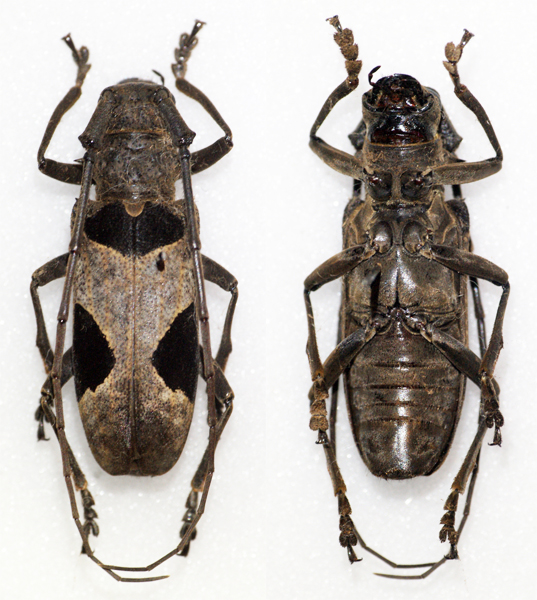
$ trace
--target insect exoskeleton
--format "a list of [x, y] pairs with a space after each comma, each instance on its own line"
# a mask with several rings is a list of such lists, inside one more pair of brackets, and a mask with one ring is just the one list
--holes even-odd
[[[185, 79], [187, 62], [203, 23], [197, 20], [191, 34], [182, 34], [172, 67], [177, 89], [203, 106], [225, 134], [210, 146], [191, 154], [189, 148], [195, 136], [178, 113], [173, 96], [164, 85], [132, 78], [104, 90], [86, 130], [79, 138], [86, 152], [82, 161], [73, 164], [59, 163], [44, 155], [63, 114], [80, 98], [82, 85], [90, 66], [88, 49], [76, 48], [70, 36], [65, 37], [78, 68], [76, 82], [52, 115], [37, 156], [40, 171], [60, 181], [81, 185], [81, 192], [73, 211], [70, 250], [34, 272], [31, 289], [37, 322], [37, 344], [48, 374], [37, 413], [39, 439], [44, 439], [44, 421], [50, 422], [59, 442], [73, 516], [83, 542], [83, 552], [118, 581], [150, 581], [164, 577], [123, 578], [116, 571], [150, 571], [175, 554], [186, 555], [205, 507], [213, 473], [216, 445], [233, 409], [233, 393], [224, 373], [231, 350], [231, 326], [238, 296], [237, 281], [229, 272], [201, 252], [198, 211], [194, 203], [191, 175], [206, 169], [228, 153], [233, 146], [231, 131], [207, 96]], [[89, 534], [98, 535], [94, 502], [84, 475], [67, 441], [63, 413], [62, 386], [73, 376], [81, 416], [89, 445], [99, 465], [111, 475], [161, 475], [173, 467], [182, 452], [190, 428], [199, 374], [207, 383], [209, 442], [191, 484], [178, 545], [173, 550], [145, 568], [115, 567], [101, 563], [89, 545]], [[205, 295], [205, 281], [210, 281], [231, 294], [220, 345], [215, 359], [211, 350], [208, 308]], [[49, 341], [38, 292], [39, 287], [65, 276], [54, 353]], [[74, 307], [73, 346], [63, 353], [72, 297]], [[81, 492], [84, 519], [82, 524], [76, 502], [75, 489]], [[182, 179], [184, 198], [175, 200], [175, 181]], [[91, 186], [95, 184], [95, 200], [89, 200]]]
[[[347, 79], [329, 96], [310, 132], [310, 147], [328, 166], [354, 178], [354, 194], [346, 208], [343, 223], [343, 251], [322, 264], [304, 281], [309, 330], [308, 353], [312, 377], [310, 428], [318, 431], [319, 441], [324, 447], [340, 514], [340, 544], [346, 548], [351, 562], [358, 560], [353, 548], [358, 543], [393, 567], [430, 567], [418, 576], [385, 576], [424, 578], [450, 558], [457, 558], [457, 544], [466, 519], [455, 530], [455, 515], [459, 496], [468, 488], [465, 510], [469, 511], [482, 441], [488, 428], [494, 427], [494, 445], [501, 443], [500, 428], [503, 422], [498, 403], [499, 388], [492, 375], [502, 344], [502, 326], [509, 290], [507, 273], [472, 252], [468, 211], [459, 185], [485, 178], [501, 169], [502, 152], [493, 129], [480, 103], [460, 81], [457, 64], [471, 35], [466, 31], [459, 45], [447, 44], [445, 65], [453, 80], [456, 95], [477, 117], [495, 151], [494, 158], [469, 164], [459, 160], [455, 153], [462, 139], [453, 128], [437, 93], [408, 75], [398, 74], [373, 81], [374, 69], [368, 77], [372, 88], [362, 96], [363, 117], [350, 138], [356, 152], [354, 156], [328, 145], [316, 133], [336, 103], [357, 88], [361, 63], [351, 30], [342, 28], [337, 17], [329, 20], [336, 29], [335, 39], [346, 59]], [[480, 387], [481, 397], [478, 430], [445, 503], [440, 540], [451, 542], [448, 556], [427, 565], [397, 565], [368, 547], [355, 529], [343, 479], [336, 460], [335, 435], [338, 379], [344, 377], [347, 405], [355, 442], [366, 465], [374, 475], [388, 479], [404, 479], [433, 473], [441, 466], [451, 446], [462, 407], [467, 377]], [[338, 345], [323, 364], [317, 346], [310, 292], [337, 278], [342, 278], [342, 300]], [[487, 341], [477, 279], [485, 279], [503, 288], [491, 338]], [[468, 348], [468, 280], [471, 285], [478, 323], [480, 358]], [[330, 387], [333, 391], [329, 418], [326, 403]], [[444, 186], [451, 185], [453, 198], [446, 200]]]

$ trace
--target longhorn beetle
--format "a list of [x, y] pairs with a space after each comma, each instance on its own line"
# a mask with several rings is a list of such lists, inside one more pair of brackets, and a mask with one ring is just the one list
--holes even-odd
[[[37, 323], [37, 343], [47, 374], [37, 411], [38, 439], [44, 439], [44, 420], [50, 423], [58, 439], [72, 513], [83, 543], [83, 552], [118, 581], [152, 581], [163, 577], [125, 578], [115, 571], [150, 571], [175, 554], [186, 556], [205, 506], [212, 478], [216, 445], [232, 411], [233, 393], [223, 373], [231, 350], [231, 326], [238, 295], [237, 280], [216, 262], [201, 254], [197, 214], [191, 184], [191, 175], [210, 167], [232, 149], [232, 132], [208, 98], [185, 79], [187, 61], [198, 40], [197, 35], [204, 23], [197, 20], [191, 33], [182, 35], [172, 68], [177, 89], [200, 104], [225, 133], [211, 145], [191, 155], [188, 149], [195, 135], [180, 116], [171, 93], [163, 84], [130, 78], [104, 90], [88, 126], [79, 138], [86, 152], [79, 164], [62, 164], [44, 156], [61, 118], [80, 97], [82, 84], [90, 67], [87, 47], [76, 48], [69, 34], [64, 38], [78, 67], [76, 82], [53, 112], [38, 152], [38, 168], [45, 174], [66, 183], [81, 184], [81, 192], [73, 210], [71, 242], [67, 253], [48, 262], [33, 274], [31, 292]], [[89, 534], [98, 535], [94, 502], [84, 475], [68, 443], [64, 425], [62, 386], [74, 375], [78, 405], [88, 442], [99, 465], [111, 475], [157, 476], [170, 470], [181, 455], [191, 423], [199, 373], [207, 383], [209, 443], [192, 481], [178, 546], [148, 567], [133, 568], [102, 564], [89, 545]], [[213, 360], [204, 279], [231, 293], [219, 350]], [[37, 288], [65, 276], [54, 353], [49, 342]], [[74, 304], [73, 346], [63, 354], [71, 296]], [[184, 199], [175, 200], [175, 181], [182, 177]], [[85, 522], [81, 523], [74, 490], [80, 490]], [[96, 189], [96, 200], [89, 199], [92, 183]]]
[[[341, 545], [347, 549], [350, 563], [358, 560], [353, 548], [359, 542], [362, 547], [394, 568], [425, 568], [419, 576], [381, 575], [394, 578], [425, 578], [448, 559], [457, 559], [457, 544], [467, 518], [478, 471], [479, 454], [487, 428], [495, 427], [492, 445], [500, 445], [503, 418], [499, 410], [499, 387], [492, 376], [502, 343], [502, 326], [509, 293], [508, 276], [501, 268], [472, 253], [468, 213], [459, 185], [480, 180], [501, 170], [502, 151], [485, 110], [459, 78], [458, 63], [471, 34], [466, 30], [459, 45], [447, 44], [445, 66], [451, 77], [457, 97], [476, 115], [495, 152], [494, 158], [466, 164], [454, 154], [462, 138], [456, 133], [436, 93], [408, 75], [397, 74], [372, 82], [373, 70], [368, 77], [372, 88], [363, 95], [363, 118], [350, 138], [357, 152], [353, 156], [329, 145], [316, 135], [334, 105], [357, 88], [361, 65], [351, 29], [342, 29], [337, 15], [328, 21], [337, 29], [334, 37], [343, 55], [348, 76], [327, 99], [310, 132], [310, 147], [329, 167], [354, 178], [354, 193], [345, 210], [343, 224], [343, 251], [323, 263], [304, 281], [309, 333], [307, 349], [312, 378], [310, 428], [318, 432], [318, 443], [323, 446], [339, 509]], [[343, 374], [347, 405], [356, 446], [372, 474], [388, 479], [404, 479], [434, 473], [444, 461], [452, 442], [463, 403], [466, 377], [480, 387], [481, 397], [477, 432], [454, 482], [444, 508], [440, 540], [450, 542], [450, 552], [437, 562], [418, 565], [397, 565], [366, 545], [353, 523], [344, 480], [337, 465], [335, 432], [338, 379]], [[310, 293], [341, 276], [343, 283], [338, 344], [323, 365], [319, 357]], [[485, 279], [503, 288], [490, 341], [486, 342], [484, 318], [477, 279]], [[468, 279], [474, 302], [481, 358], [468, 348]], [[454, 522], [458, 498], [468, 488], [463, 517], [457, 530]], [[452, 185], [454, 198], [446, 202], [443, 188]], [[333, 389], [329, 417], [326, 405], [329, 387]]]

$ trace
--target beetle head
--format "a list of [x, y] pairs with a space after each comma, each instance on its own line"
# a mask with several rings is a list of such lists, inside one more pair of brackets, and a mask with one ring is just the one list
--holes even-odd
[[443, 163], [445, 153], [456, 140], [447, 140], [445, 123], [450, 124], [444, 114], [439, 96], [433, 89], [423, 87], [415, 78], [408, 75], [396, 74], [373, 82], [371, 77], [378, 68], [371, 72], [369, 78], [372, 88], [362, 96], [363, 119], [355, 131], [349, 137], [360, 155], [364, 170], [359, 178], [363, 180], [374, 205], [392, 207], [431, 203], [433, 190], [431, 171], [435, 165]]
[[382, 144], [400, 146], [422, 143], [432, 141], [438, 133], [441, 109], [439, 98], [435, 92], [422, 86], [416, 79], [408, 75], [396, 74], [388, 77], [384, 77], [372, 84], [372, 89], [363, 95], [363, 111], [367, 132], [367, 140], [374, 144]]

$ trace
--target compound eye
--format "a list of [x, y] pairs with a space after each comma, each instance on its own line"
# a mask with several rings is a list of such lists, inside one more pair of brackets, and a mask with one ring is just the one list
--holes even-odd
[[425, 197], [428, 193], [432, 184], [432, 173], [427, 174], [407, 172], [401, 178], [401, 191], [403, 196], [413, 199], [417, 199]]
[[379, 200], [384, 200], [390, 198], [391, 194], [392, 180], [391, 174], [387, 173], [378, 174], [374, 173], [375, 174], [367, 174], [366, 180], [369, 195], [374, 199]]

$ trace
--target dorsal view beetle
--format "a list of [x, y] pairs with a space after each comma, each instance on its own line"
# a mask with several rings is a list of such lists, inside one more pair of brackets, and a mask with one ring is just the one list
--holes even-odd
[[[86, 151], [83, 159], [75, 164], [58, 163], [44, 155], [62, 117], [80, 97], [82, 84], [90, 67], [86, 47], [76, 48], [69, 35], [65, 38], [78, 68], [76, 82], [54, 111], [37, 154], [40, 171], [63, 182], [81, 185], [81, 192], [73, 210], [69, 251], [39, 268], [32, 277], [31, 292], [37, 320], [37, 344], [48, 374], [37, 413], [39, 439], [45, 439], [44, 420], [51, 424], [58, 439], [73, 517], [82, 539], [83, 552], [118, 581], [151, 581], [162, 577], [126, 578], [116, 571], [150, 571], [175, 554], [186, 556], [196, 533], [196, 525], [204, 511], [213, 473], [216, 444], [231, 414], [233, 393], [223, 373], [231, 350], [231, 327], [238, 294], [237, 281], [228, 271], [200, 252], [199, 221], [191, 184], [191, 174], [207, 169], [232, 149], [232, 132], [208, 98], [185, 79], [186, 64], [203, 23], [197, 20], [191, 33], [182, 35], [172, 68], [178, 90], [198, 102], [222, 129], [225, 135], [209, 146], [191, 155], [188, 149], [195, 135], [180, 116], [171, 93], [163, 84], [132, 78], [105, 89], [80, 141]], [[67, 441], [63, 415], [62, 386], [73, 376], [80, 413], [90, 448], [99, 465], [111, 475], [161, 475], [173, 467], [183, 450], [190, 427], [199, 374], [207, 383], [209, 438], [207, 448], [192, 481], [178, 547], [147, 567], [121, 567], [102, 564], [89, 545], [89, 534], [98, 535], [94, 502], [84, 475]], [[215, 360], [211, 351], [208, 309], [205, 296], [205, 279], [231, 294], [220, 345]], [[38, 293], [39, 287], [65, 276], [54, 351], [49, 342]], [[66, 325], [73, 297], [73, 346], [65, 351]], [[80, 520], [75, 489], [81, 493], [85, 521]], [[183, 199], [175, 199], [175, 182], [182, 178]], [[89, 200], [91, 185], [95, 185], [95, 199]]]
[[[480, 450], [488, 428], [494, 428], [493, 445], [500, 445], [503, 418], [499, 410], [499, 388], [493, 375], [502, 344], [502, 326], [509, 293], [508, 276], [501, 268], [472, 253], [468, 211], [459, 185], [477, 181], [501, 170], [502, 151], [484, 109], [459, 78], [458, 63], [471, 34], [466, 31], [459, 45], [447, 44], [445, 65], [454, 84], [455, 94], [477, 117], [495, 152], [494, 158], [467, 164], [454, 154], [462, 139], [453, 127], [436, 92], [407, 75], [396, 74], [373, 82], [374, 69], [368, 77], [372, 88], [362, 96], [363, 118], [350, 138], [356, 152], [354, 156], [328, 145], [316, 133], [336, 103], [357, 88], [361, 65], [351, 29], [342, 29], [337, 16], [329, 20], [336, 29], [335, 40], [344, 56], [348, 77], [327, 99], [312, 128], [309, 139], [312, 150], [330, 167], [354, 179], [354, 194], [345, 210], [343, 224], [343, 251], [319, 266], [304, 282], [309, 333], [307, 348], [313, 383], [310, 393], [312, 429], [318, 432], [318, 442], [323, 446], [339, 509], [341, 545], [347, 549], [351, 563], [358, 560], [353, 547], [358, 544], [394, 568], [423, 568], [421, 575], [384, 575], [396, 578], [425, 578], [447, 560], [457, 558], [457, 544], [468, 515], [477, 474]], [[351, 508], [336, 457], [335, 431], [338, 379], [343, 376], [349, 418], [358, 451], [372, 474], [387, 479], [404, 479], [432, 474], [441, 466], [451, 446], [462, 407], [467, 377], [480, 388], [481, 398], [477, 432], [455, 479], [444, 507], [440, 540], [450, 542], [450, 552], [437, 562], [418, 565], [395, 564], [365, 544], [351, 518]], [[342, 277], [342, 299], [337, 347], [322, 364], [317, 345], [311, 291]], [[487, 280], [503, 289], [491, 336], [487, 342], [477, 279]], [[473, 294], [481, 357], [468, 348], [468, 281]], [[455, 523], [458, 499], [467, 489], [464, 514], [457, 529]], [[452, 186], [453, 199], [446, 200], [444, 186]], [[330, 387], [333, 391], [329, 412], [326, 403]]]

